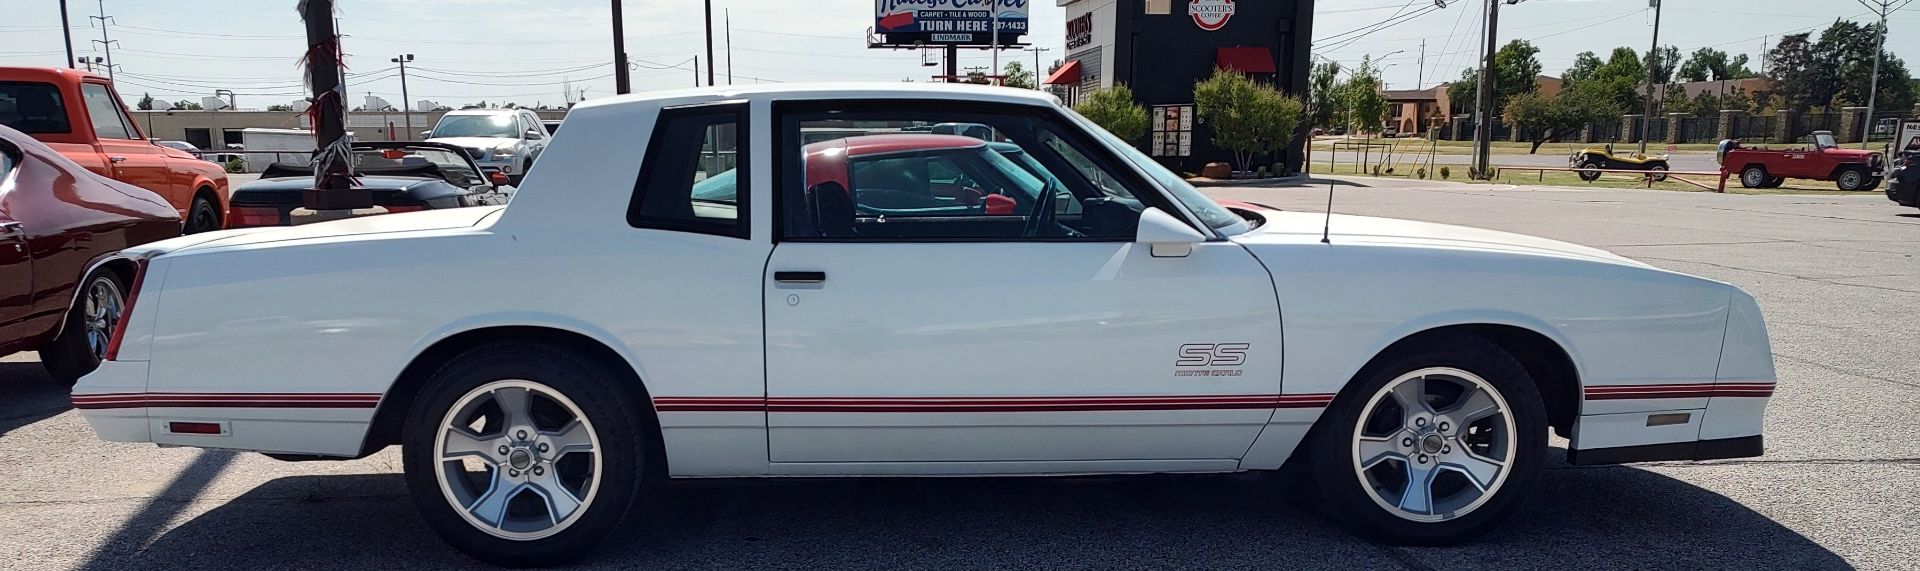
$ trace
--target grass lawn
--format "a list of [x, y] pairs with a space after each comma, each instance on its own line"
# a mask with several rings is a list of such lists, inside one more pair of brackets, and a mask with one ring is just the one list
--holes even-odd
[[[1606, 175], [1592, 182], [1580, 180], [1576, 172], [1546, 172], [1543, 177], [1540, 173], [1529, 171], [1510, 171], [1502, 174], [1499, 180], [1491, 181], [1467, 180], [1465, 167], [1450, 169], [1451, 177], [1444, 179], [1437, 179], [1436, 173], [1428, 173], [1429, 179], [1478, 184], [1509, 184], [1523, 186], [1551, 186], [1638, 189], [1645, 189], [1644, 179], [1628, 175]], [[1870, 191], [1839, 191], [1829, 182], [1805, 180], [1791, 180], [1780, 188], [1768, 189], [1750, 189], [1741, 187], [1736, 179], [1729, 179], [1727, 192], [1731, 194], [1775, 195], [1852, 195], [1881, 194], [1880, 188]], [[1711, 192], [1700, 187], [1672, 180], [1653, 183], [1651, 190], [1695, 192]], [[1330, 172], [1317, 167], [1313, 174], [1328, 174], [1372, 176], [1361, 172], [1354, 165], [1340, 165], [1340, 169]], [[1718, 177], [1683, 176], [1674, 175], [1712, 187], [1718, 184]], [[1397, 170], [1394, 174], [1379, 175], [1385, 178], [1413, 179], [1415, 172]]]
[[[1437, 154], [1460, 155], [1472, 154], [1472, 141], [1437, 141], [1433, 142], [1413, 138], [1375, 139], [1371, 142], [1396, 145], [1398, 153], [1413, 153], [1415, 148], [1424, 153], [1429, 145], [1436, 143], [1433, 151]], [[1537, 154], [1564, 156], [1574, 150], [1591, 146], [1602, 146], [1606, 143], [1583, 144], [1579, 143], [1558, 142], [1542, 144]], [[1493, 154], [1527, 154], [1532, 144], [1528, 142], [1494, 141], [1489, 145]], [[1312, 149], [1320, 151], [1332, 150], [1335, 142], [1367, 143], [1365, 138], [1346, 139], [1339, 137], [1324, 137], [1313, 140]], [[1686, 143], [1674, 145], [1677, 153], [1708, 153], [1717, 151], [1717, 143]], [[1666, 143], [1649, 144], [1649, 153], [1666, 152]], [[1637, 144], [1614, 143], [1617, 150], [1637, 150]], [[1342, 145], [1340, 151], [1343, 155], [1349, 152], [1360, 150]], [[1386, 147], [1375, 147], [1375, 153]]]

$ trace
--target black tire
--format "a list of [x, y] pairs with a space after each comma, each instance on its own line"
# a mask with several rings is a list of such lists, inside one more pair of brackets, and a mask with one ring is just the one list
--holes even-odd
[[1664, 182], [1667, 178], [1665, 172], [1669, 170], [1665, 163], [1658, 163], [1647, 166], [1647, 170], [1653, 173], [1651, 178], [1655, 182]]
[[81, 282], [73, 306], [69, 308], [59, 335], [40, 350], [43, 367], [61, 385], [71, 387], [82, 377], [98, 367], [113, 327], [122, 316], [117, 316], [103, 324], [105, 331], [90, 330], [86, 313], [91, 293], [96, 286], [106, 288], [118, 297], [118, 306], [122, 312], [127, 306], [127, 284], [119, 274], [107, 268], [101, 268]]
[[1842, 167], [1835, 175], [1836, 188], [1843, 191], [1854, 191], [1870, 189], [1868, 182], [1873, 178], [1865, 168], [1857, 166]]
[[[1340, 395], [1311, 432], [1306, 443], [1303, 471], [1311, 474], [1313, 500], [1332, 517], [1362, 535], [1385, 543], [1411, 545], [1452, 545], [1478, 538], [1502, 522], [1523, 504], [1531, 494], [1547, 454], [1547, 415], [1536, 385], [1523, 366], [1508, 352], [1481, 336], [1461, 333], [1437, 335], [1382, 356], [1368, 365]], [[1429, 367], [1454, 367], [1482, 377], [1506, 402], [1514, 420], [1513, 459], [1503, 480], [1488, 500], [1455, 519], [1433, 522], [1419, 522], [1404, 518], [1376, 502], [1359, 478], [1354, 454], [1355, 436], [1365, 408], [1374, 395], [1401, 375]]]
[[219, 214], [212, 201], [203, 196], [197, 196], [193, 201], [190, 207], [187, 219], [183, 227], [183, 234], [193, 234], [210, 231], [219, 230], [221, 226]]
[[1765, 188], [1769, 189], [1781, 187], [1786, 179], [1785, 177], [1771, 177], [1759, 188]]
[[[541, 344], [499, 341], [470, 349], [436, 372], [413, 402], [403, 432], [403, 463], [410, 492], [423, 517], [444, 540], [476, 560], [507, 567], [550, 566], [580, 558], [614, 532], [640, 496], [648, 461], [646, 441], [658, 437], [637, 411], [651, 410], [649, 403], [629, 375], [576, 353]], [[531, 540], [508, 539], [480, 530], [455, 508], [441, 489], [439, 466], [434, 457], [441, 421], [462, 397], [484, 385], [506, 379], [530, 380], [560, 393], [576, 405], [597, 436], [602, 478], [575, 520], [553, 535]]]
[[[1579, 178], [1584, 181], [1591, 182], [1600, 178], [1602, 172], [1582, 170], [1578, 172]], [[1602, 167], [1599, 164], [1591, 160], [1587, 160], [1582, 162], [1578, 168], [1585, 169], [1597, 169]]]
[[1764, 167], [1760, 165], [1751, 165], [1744, 168], [1740, 173], [1739, 179], [1742, 186], [1746, 188], [1768, 188], [1767, 184], [1775, 178], [1768, 175]]
[[1883, 177], [1871, 177], [1865, 186], [1859, 189], [1862, 191], [1871, 191], [1876, 189], [1883, 183]]

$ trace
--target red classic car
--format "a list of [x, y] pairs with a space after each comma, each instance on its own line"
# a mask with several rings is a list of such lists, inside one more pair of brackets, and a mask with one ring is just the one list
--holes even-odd
[[1801, 148], [1771, 149], [1764, 147], [1743, 147], [1736, 141], [1723, 142], [1719, 158], [1722, 172], [1736, 176], [1743, 186], [1749, 188], [1776, 188], [1788, 178], [1809, 179], [1835, 182], [1837, 189], [1845, 191], [1861, 191], [1872, 190], [1881, 184], [1885, 166], [1882, 154], [1873, 151], [1840, 148], [1831, 132], [1815, 131], [1808, 138], [1810, 146]]
[[154, 192], [98, 175], [22, 132], [0, 125], [0, 356], [23, 350], [40, 350], [42, 363], [57, 381], [70, 384], [95, 368], [111, 343], [115, 324], [129, 308], [130, 287], [139, 268], [124, 259], [100, 265], [99, 261], [127, 247], [180, 235], [182, 222], [175, 208]]

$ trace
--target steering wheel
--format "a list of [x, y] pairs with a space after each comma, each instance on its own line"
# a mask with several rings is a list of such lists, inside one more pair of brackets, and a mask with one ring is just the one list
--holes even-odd
[[1023, 236], [1029, 237], [1044, 236], [1079, 236], [1079, 233], [1056, 223], [1056, 197], [1058, 193], [1056, 180], [1048, 178], [1040, 192], [1023, 228]]

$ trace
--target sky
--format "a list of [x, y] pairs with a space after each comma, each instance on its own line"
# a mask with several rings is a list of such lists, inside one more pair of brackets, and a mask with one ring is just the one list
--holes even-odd
[[[561, 106], [566, 82], [589, 99], [613, 94], [609, 1], [604, 0], [336, 0], [349, 68], [349, 100], [357, 106], [368, 93], [398, 103], [402, 86], [390, 58], [411, 52], [407, 86], [411, 97], [454, 106], [480, 100]], [[69, 8], [77, 56], [101, 56], [99, 16], [104, 5], [120, 92], [126, 98], [200, 99], [218, 89], [234, 90], [240, 108], [262, 108], [299, 99], [304, 92], [296, 63], [304, 47], [304, 30], [293, 0], [71, 0]], [[723, 14], [731, 13], [734, 83], [929, 79], [940, 68], [924, 67], [917, 51], [868, 49], [865, 34], [873, 22], [871, 0], [801, 1], [713, 0], [718, 80], [727, 82]], [[1433, 8], [1431, 0], [1319, 1], [1315, 24], [1316, 54], [1351, 65], [1370, 54], [1386, 66], [1383, 78], [1392, 90], [1434, 85], [1457, 77], [1477, 56], [1482, 2], [1454, 0], [1445, 8]], [[1704, 46], [1750, 55], [1757, 70], [1764, 40], [1826, 26], [1837, 17], [1866, 21], [1868, 11], [1856, 0], [1672, 0], [1663, 10], [1660, 41], [1688, 52]], [[1558, 74], [1583, 50], [1604, 54], [1622, 44], [1644, 52], [1651, 39], [1652, 17], [1645, 0], [1529, 0], [1501, 8], [1499, 40], [1528, 39], [1538, 46], [1545, 73]], [[624, 0], [627, 52], [639, 67], [631, 76], [635, 90], [686, 87], [695, 81], [692, 58], [699, 56], [701, 81], [707, 70], [700, 1], [692, 0]], [[64, 62], [57, 0], [0, 0], [0, 66], [59, 66]], [[1041, 49], [1041, 68], [1063, 55], [1065, 9], [1048, 0], [1033, 1], [1030, 42]], [[1920, 53], [1920, 30], [1920, 6], [1893, 15], [1887, 50], [1906, 59]], [[984, 50], [962, 51], [960, 67], [989, 66], [991, 56]], [[1007, 50], [1000, 59], [1033, 65], [1035, 53]], [[1411, 12], [1420, 15], [1377, 29], [1369, 29]]]

